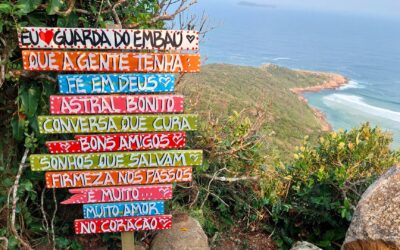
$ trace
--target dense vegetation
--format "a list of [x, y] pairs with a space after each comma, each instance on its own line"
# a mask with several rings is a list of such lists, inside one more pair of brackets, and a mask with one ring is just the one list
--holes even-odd
[[203, 115], [206, 120], [210, 111], [217, 119], [224, 119], [235, 111], [245, 113], [249, 118], [261, 122], [259, 134], [263, 136], [263, 141], [262, 145], [269, 164], [278, 156], [288, 160], [287, 156], [292, 155], [295, 145], [299, 145], [306, 134], [314, 137], [321, 132], [321, 127], [312, 110], [298, 100], [289, 89], [295, 87], [301, 87], [317, 85], [327, 80], [326, 76], [321, 74], [315, 74], [299, 71], [295, 71], [273, 65], [267, 65], [260, 68], [242, 66], [222, 65], [207, 65], [202, 67], [202, 73], [195, 75], [187, 75], [183, 85], [179, 90], [189, 97], [190, 103], [199, 112]]
[[313, 242], [324, 249], [340, 248], [342, 243], [354, 210], [361, 195], [371, 183], [399, 160], [399, 152], [390, 151], [391, 136], [383, 132], [378, 128], [372, 128], [366, 123], [357, 128], [347, 131], [332, 132], [320, 137], [316, 145], [311, 144], [306, 137], [302, 146], [298, 147], [292, 162], [285, 166], [277, 166], [276, 170], [280, 180], [279, 184], [284, 186], [285, 195], [280, 197], [272, 206], [272, 218], [278, 228], [276, 235], [279, 245], [292, 244], [294, 239], [302, 238]]
[[[207, 206], [202, 206], [202, 211], [215, 220], [204, 220], [204, 225], [210, 234], [214, 234], [217, 228], [221, 230], [228, 225], [234, 226], [238, 224], [247, 230], [261, 230], [272, 233], [278, 246], [284, 249], [288, 248], [297, 240], [307, 240], [316, 244], [325, 249], [338, 249], [342, 243], [354, 209], [362, 193], [379, 175], [399, 161], [399, 152], [390, 150], [391, 135], [367, 124], [348, 131], [341, 130], [328, 133], [321, 132], [320, 126], [311, 109], [298, 100], [289, 89], [295, 86], [307, 86], [319, 84], [325, 80], [324, 75], [295, 71], [272, 65], [260, 68], [226, 65], [207, 65], [199, 75], [186, 77], [179, 89], [189, 97], [189, 104], [202, 115], [204, 124], [199, 137], [193, 142], [207, 151], [207, 168], [199, 170], [195, 184], [208, 186], [202, 194], [208, 198]], [[215, 178], [203, 179], [204, 171]], [[219, 196], [206, 196], [208, 192], [213, 192]], [[239, 114], [234, 110], [243, 110]], [[237, 123], [232, 127], [232, 121]]]
[[[187, 96], [187, 112], [198, 112], [201, 116], [200, 130], [190, 135], [189, 147], [205, 149], [205, 165], [195, 169], [194, 181], [189, 184], [177, 185], [169, 211], [187, 211], [200, 220], [213, 244], [218, 244], [222, 232], [238, 228], [243, 232], [256, 231], [272, 235], [280, 248], [287, 248], [294, 240], [307, 239], [325, 248], [338, 248], [351, 217], [355, 204], [366, 187], [381, 173], [398, 161], [399, 155], [389, 149], [390, 136], [376, 128], [372, 128], [367, 124], [350, 131], [341, 131], [323, 134], [312, 110], [302, 103], [288, 89], [318, 84], [326, 80], [326, 76], [296, 71], [274, 66], [260, 68], [223, 65], [207, 65], [202, 68], [202, 73], [195, 75], [185, 75], [177, 90]], [[171, 15], [164, 11], [170, 1], [110, 1], [8, 0], [0, 3], [1, 58], [0, 71], [0, 129], [2, 136], [0, 143], [0, 239], [2, 244], [10, 249], [47, 247], [76, 249], [106, 245], [114, 249], [118, 244], [118, 234], [95, 235], [91, 237], [74, 236], [71, 224], [74, 218], [81, 217], [81, 206], [60, 206], [58, 202], [67, 196], [66, 190], [49, 190], [45, 188], [43, 173], [31, 172], [26, 157], [30, 153], [46, 152], [44, 141], [54, 139], [67, 139], [68, 136], [47, 136], [39, 134], [36, 121], [37, 115], [49, 113], [49, 95], [57, 92], [54, 74], [33, 74], [21, 70], [21, 53], [17, 46], [17, 28], [25, 26], [105, 27], [107, 23], [120, 23], [127, 28], [165, 28], [165, 20], [170, 20], [190, 6], [192, 2], [178, 1]], [[152, 233], [143, 233], [136, 236], [145, 241], [151, 239]], [[190, 17], [188, 23], [179, 25], [185, 28], [194, 28]], [[307, 134], [310, 139], [303, 140]]]

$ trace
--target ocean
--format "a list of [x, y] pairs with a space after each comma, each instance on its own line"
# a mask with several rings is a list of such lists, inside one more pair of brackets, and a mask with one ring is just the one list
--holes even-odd
[[278, 6], [275, 8], [242, 6], [233, 1], [229, 2], [211, 1], [201, 2], [193, 11], [197, 12], [205, 10], [214, 29], [208, 33], [201, 43], [201, 54], [206, 63], [224, 63], [253, 66], [259, 66], [266, 63], [272, 63], [290, 68], [333, 72], [341, 74], [350, 79], [350, 84], [337, 90], [328, 90], [317, 93], [309, 93], [305, 95], [310, 105], [319, 109], [325, 113], [328, 120], [334, 129], [349, 129], [367, 121], [392, 133], [394, 137], [393, 147], [400, 147], [400, 18], [372, 16], [356, 14], [284, 9]]

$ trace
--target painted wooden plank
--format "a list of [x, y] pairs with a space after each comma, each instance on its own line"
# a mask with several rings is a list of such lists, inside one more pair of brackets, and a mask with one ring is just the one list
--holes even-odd
[[145, 216], [160, 215], [164, 214], [164, 201], [148, 201], [144, 202], [134, 202], [112, 203], [90, 204], [83, 205], [83, 215], [85, 219], [111, 218], [125, 217], [140, 216]]
[[148, 151], [126, 152], [96, 153], [63, 154], [34, 154], [30, 155], [30, 162], [32, 171], [55, 171], [78, 170], [109, 169], [152, 167], [183, 166], [197, 166], [202, 164], [203, 156], [202, 150], [169, 150], [165, 151]]
[[72, 171], [46, 172], [45, 176], [47, 188], [61, 188], [84, 187], [115, 186], [147, 184], [161, 184], [181, 182], [190, 182], [192, 179], [192, 167], [176, 167], [174, 168], [148, 168], [142, 169], [120, 170], [110, 170], [88, 171]]
[[155, 93], [170, 92], [174, 91], [175, 76], [172, 74], [59, 74], [58, 78], [60, 93], [63, 94], [96, 94], [119, 93]]
[[23, 27], [18, 35], [20, 48], [31, 48], [74, 49], [116, 49], [123, 50], [123, 49], [134, 50], [198, 50], [199, 35], [197, 31], [189, 30], [154, 30], [132, 29], [107, 29], [85, 28], [72, 28], [50, 27]]
[[79, 133], [109, 133], [132, 132], [159, 132], [168, 131], [172, 132], [185, 131], [193, 131], [197, 129], [197, 115], [189, 114], [175, 114], [171, 115], [81, 115], [55, 116], [38, 116], [39, 132], [45, 134], [56, 134]]
[[146, 150], [163, 149], [176, 149], [183, 148], [186, 143], [186, 132], [160, 132], [158, 133], [111, 134], [101, 135], [75, 135], [76, 140], [54, 141], [45, 142], [50, 154], [75, 153], [105, 152], [126, 151]]
[[101, 233], [124, 232], [134, 231], [153, 230], [157, 230], [170, 229], [172, 225], [172, 215], [160, 215], [156, 216], [149, 216], [131, 217], [119, 218], [97, 219], [79, 219], [74, 221], [75, 231], [76, 234], [88, 234]]
[[158, 113], [179, 113], [183, 112], [183, 96], [179, 95], [76, 95], [72, 96], [56, 95], [52, 95], [50, 98], [50, 113], [53, 114], [125, 114]]
[[59, 51], [37, 50], [22, 50], [23, 65], [25, 70], [40, 71], [66, 71], [89, 72], [159, 72], [163, 73], [194, 72], [199, 72], [200, 68], [200, 54], [184, 54], [162, 53], [106, 52], [82, 51]]
[[66, 200], [61, 202], [61, 204], [72, 204], [95, 203], [116, 202], [139, 201], [162, 200], [167, 200], [172, 199], [172, 185], [168, 184], [169, 185], [157, 185], [135, 186], [113, 187], [89, 188], [84, 188], [70, 189], [69, 192], [73, 195]]

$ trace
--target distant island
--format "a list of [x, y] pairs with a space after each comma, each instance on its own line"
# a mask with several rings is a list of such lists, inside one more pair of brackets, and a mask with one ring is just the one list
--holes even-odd
[[249, 1], [239, 1], [238, 4], [239, 5], [253, 7], [270, 8], [276, 8], [277, 6], [272, 4], [260, 3]]

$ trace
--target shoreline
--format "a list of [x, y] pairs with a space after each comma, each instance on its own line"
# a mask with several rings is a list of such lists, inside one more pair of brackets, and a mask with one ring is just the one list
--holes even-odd
[[313, 112], [315, 116], [319, 121], [321, 125], [321, 130], [326, 132], [332, 130], [332, 126], [328, 121], [325, 114], [320, 110], [316, 108], [312, 107], [308, 104], [308, 100], [304, 97], [303, 93], [310, 92], [319, 92], [323, 90], [335, 90], [339, 88], [348, 84], [349, 83], [349, 79], [341, 75], [334, 73], [321, 72], [302, 70], [296, 70], [297, 72], [304, 73], [308, 73], [315, 74], [320, 76], [322, 75], [327, 77], [328, 79], [321, 84], [312, 86], [304, 87], [297, 87], [289, 89], [292, 93], [296, 94], [299, 100], [304, 103], [308, 105], [308, 106]]

